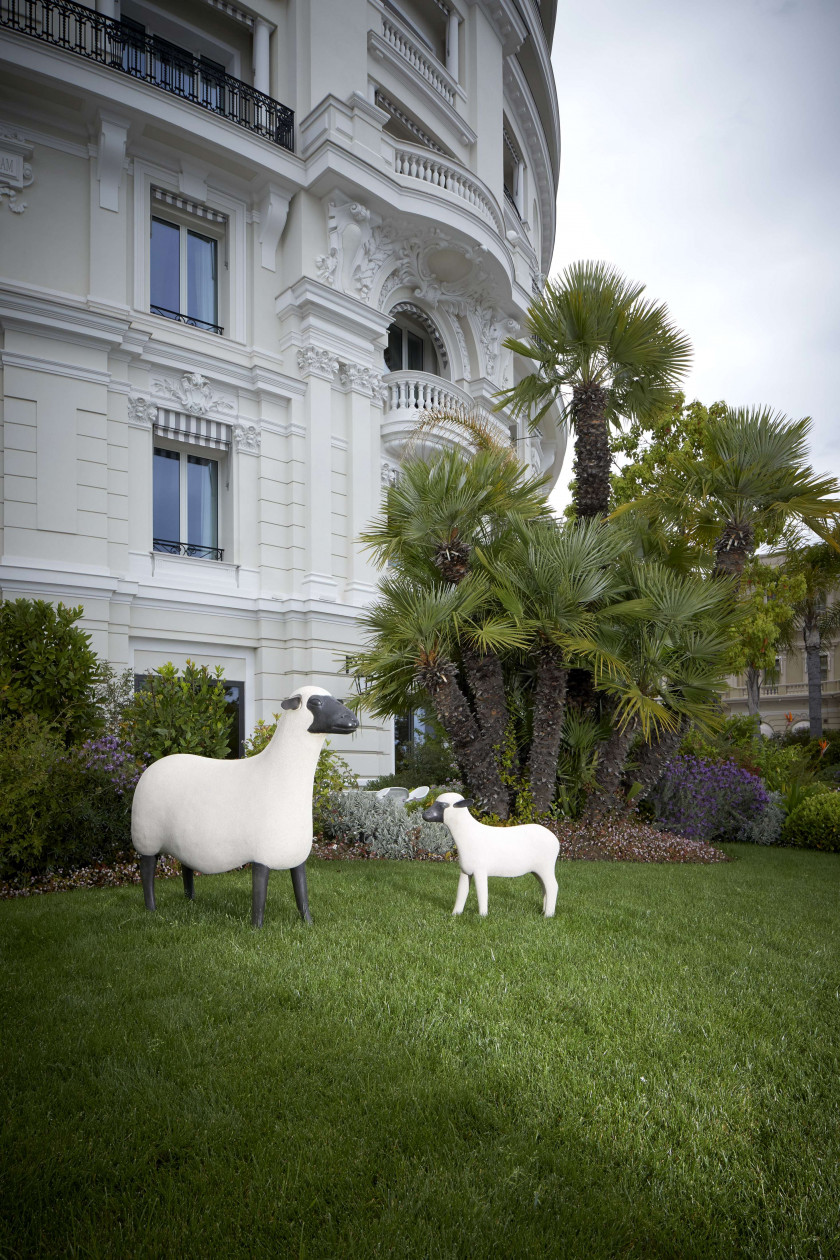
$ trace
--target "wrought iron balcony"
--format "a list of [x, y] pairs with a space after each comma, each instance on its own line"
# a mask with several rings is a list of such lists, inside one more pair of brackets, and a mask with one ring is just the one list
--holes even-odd
[[191, 557], [222, 561], [224, 552], [222, 548], [207, 546], [193, 543], [153, 538], [153, 551], [174, 555], [182, 555]]
[[223, 326], [191, 316], [185, 313], [173, 311], [156, 305], [150, 305], [150, 312], [187, 325], [218, 334], [223, 335], [224, 330]]
[[128, 24], [108, 18], [71, 0], [0, 0], [0, 26], [76, 54], [195, 104], [279, 145], [290, 151], [294, 151], [294, 114], [292, 110], [205, 60], [154, 35], [148, 35]]

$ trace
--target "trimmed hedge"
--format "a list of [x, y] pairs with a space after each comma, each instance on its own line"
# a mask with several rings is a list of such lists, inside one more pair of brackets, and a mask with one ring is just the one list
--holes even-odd
[[788, 815], [782, 833], [782, 841], [788, 844], [831, 852], [840, 852], [840, 792], [810, 796]]

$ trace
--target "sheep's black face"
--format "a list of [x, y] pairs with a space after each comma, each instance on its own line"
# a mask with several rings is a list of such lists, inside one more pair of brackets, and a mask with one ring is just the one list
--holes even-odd
[[313, 715], [312, 723], [308, 728], [309, 733], [328, 734], [350, 734], [358, 728], [359, 722], [357, 717], [344, 705], [333, 697], [325, 695], [312, 695], [307, 702], [307, 707]]
[[425, 821], [442, 823], [444, 820], [444, 811], [449, 803], [436, 800], [427, 809], [423, 811], [422, 817]]

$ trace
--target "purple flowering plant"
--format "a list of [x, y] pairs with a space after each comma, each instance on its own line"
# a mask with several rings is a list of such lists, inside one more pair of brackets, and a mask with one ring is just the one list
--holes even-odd
[[771, 796], [758, 776], [738, 766], [734, 760], [712, 761], [698, 756], [678, 755], [669, 761], [652, 796], [656, 819], [668, 830], [689, 838], [707, 841], [736, 841], [744, 827], [762, 815]]

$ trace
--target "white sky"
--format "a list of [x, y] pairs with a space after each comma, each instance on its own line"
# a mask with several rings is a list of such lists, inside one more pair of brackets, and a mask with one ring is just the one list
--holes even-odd
[[[795, 418], [812, 415], [812, 458], [816, 471], [840, 476], [840, 75], [840, 0], [559, 0], [553, 55], [560, 107], [562, 149], [558, 205], [558, 228], [552, 275], [577, 258], [604, 259], [647, 287], [647, 295], [667, 303], [672, 319], [692, 339], [695, 363], [684, 392], [708, 404], [722, 398], [731, 405], [766, 404]], [[572, 464], [569, 450], [553, 502], [564, 504]]]

